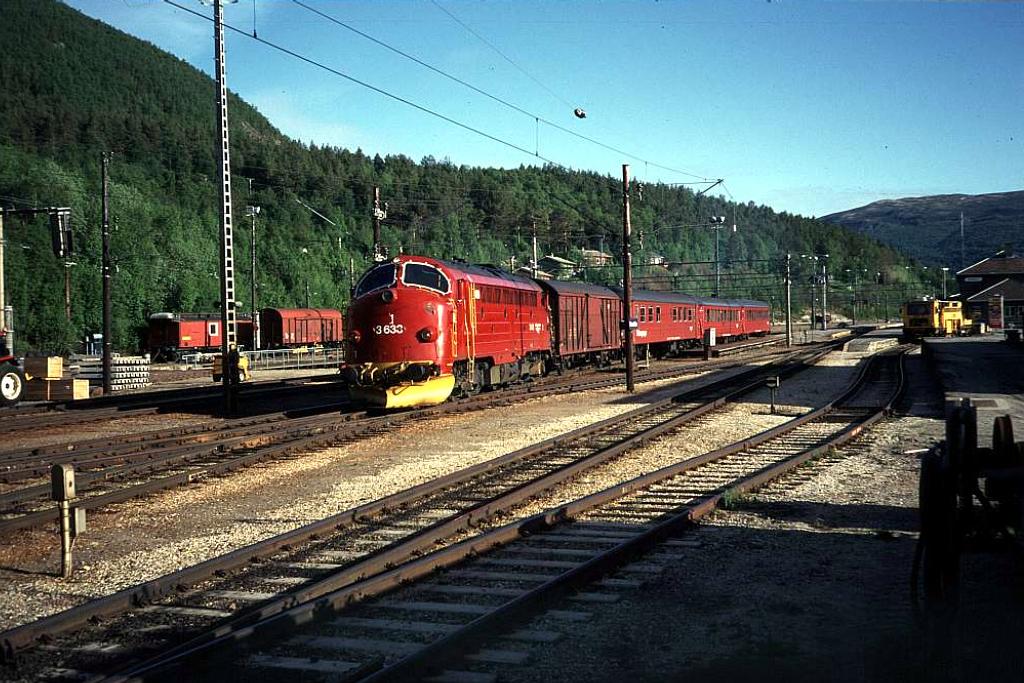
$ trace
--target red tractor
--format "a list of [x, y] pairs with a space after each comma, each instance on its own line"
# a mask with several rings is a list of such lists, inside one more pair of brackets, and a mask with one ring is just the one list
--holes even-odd
[[23, 370], [18, 364], [16, 359], [6, 344], [7, 336], [6, 330], [0, 330], [0, 406], [6, 406], [13, 405], [19, 402], [23, 396], [25, 384], [25, 375]]

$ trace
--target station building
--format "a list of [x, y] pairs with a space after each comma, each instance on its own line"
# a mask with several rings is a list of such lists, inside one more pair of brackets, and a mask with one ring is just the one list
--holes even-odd
[[969, 266], [956, 273], [960, 293], [959, 298], [964, 303], [965, 314], [973, 320], [987, 321], [993, 328], [1024, 329], [1024, 257], [1001, 253]]

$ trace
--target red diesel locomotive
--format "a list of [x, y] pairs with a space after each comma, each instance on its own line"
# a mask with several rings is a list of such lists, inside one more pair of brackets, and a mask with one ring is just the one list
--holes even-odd
[[[341, 369], [355, 399], [390, 408], [430, 405], [445, 401], [453, 392], [468, 393], [543, 374], [551, 370], [591, 364], [604, 365], [622, 358], [622, 294], [612, 288], [575, 282], [530, 280], [490, 266], [476, 266], [426, 257], [404, 255], [370, 269], [357, 284], [349, 312], [348, 361]], [[719, 339], [738, 339], [770, 332], [769, 307], [764, 302], [698, 298], [680, 293], [640, 291], [634, 293], [633, 315], [638, 324], [635, 334], [637, 352], [664, 356], [701, 343], [705, 329], [714, 328]]]
[[543, 372], [550, 343], [547, 306], [543, 290], [534, 281], [487, 266], [475, 266], [424, 257], [404, 255], [370, 269], [357, 284], [349, 313], [349, 360], [343, 370], [354, 398], [391, 408], [435, 404], [445, 401], [455, 388], [467, 394], [482, 387], [497, 386]]

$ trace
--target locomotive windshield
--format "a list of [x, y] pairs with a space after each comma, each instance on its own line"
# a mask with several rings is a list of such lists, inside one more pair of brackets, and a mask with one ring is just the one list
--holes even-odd
[[446, 295], [450, 290], [450, 284], [448, 278], [438, 269], [430, 265], [411, 262], [405, 264], [402, 280], [403, 284], [427, 288]]
[[932, 310], [932, 304], [929, 302], [912, 302], [907, 304], [907, 314], [916, 316], [929, 315]]
[[396, 279], [396, 266], [392, 263], [380, 265], [366, 273], [359, 282], [355, 291], [355, 296], [359, 297], [374, 290], [392, 285]]

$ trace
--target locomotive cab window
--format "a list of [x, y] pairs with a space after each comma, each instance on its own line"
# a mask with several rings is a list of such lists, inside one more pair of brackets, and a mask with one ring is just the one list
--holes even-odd
[[396, 277], [396, 266], [390, 263], [378, 266], [366, 273], [357, 285], [354, 296], [359, 297], [374, 290], [390, 286], [395, 283]]
[[450, 283], [448, 277], [435, 267], [427, 264], [409, 262], [405, 264], [402, 276], [402, 282], [406, 285], [426, 288], [445, 295], [450, 292]]

